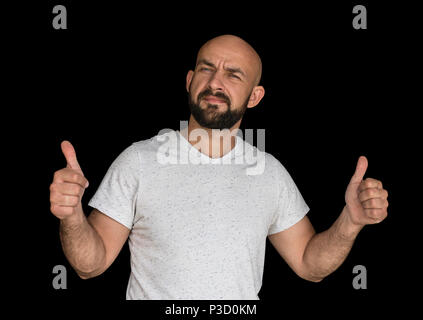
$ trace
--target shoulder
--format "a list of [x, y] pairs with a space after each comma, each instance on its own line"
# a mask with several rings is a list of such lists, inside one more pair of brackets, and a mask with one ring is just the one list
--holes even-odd
[[[243, 153], [246, 158], [248, 163], [262, 162], [262, 166], [265, 168], [265, 172], [272, 174], [280, 171], [285, 169], [284, 168], [280, 161], [276, 157], [270, 153], [265, 151], [260, 148], [258, 148], [247, 141], [243, 140], [244, 148]], [[251, 161], [253, 159], [256, 161]]]
[[242, 158], [242, 163], [247, 164], [247, 175], [256, 175], [275, 178], [286, 170], [278, 159], [270, 153], [263, 150], [263, 148], [257, 147], [247, 140], [238, 137], [241, 143], [242, 147], [237, 149], [239, 150], [237, 156], [238, 158]]
[[272, 176], [274, 180], [278, 185], [286, 183], [287, 181], [291, 181], [292, 179], [288, 171], [284, 165], [282, 164], [280, 160], [273, 155], [267, 152], [264, 153], [264, 154], [266, 170], [267, 174]]
[[164, 142], [174, 142], [175, 139], [177, 139], [177, 132], [171, 129], [163, 129], [158, 132], [158, 134], [148, 139], [138, 141], [133, 143], [128, 149], [132, 149], [135, 151], [143, 153], [150, 152], [156, 152]]
[[159, 152], [162, 152], [163, 145], [168, 145], [177, 146], [177, 134], [175, 130], [169, 129], [164, 129], [159, 131], [157, 135], [147, 139], [137, 141], [133, 143], [125, 149], [119, 157], [132, 161], [136, 161], [144, 163], [148, 163], [151, 161], [155, 161]]
[[269, 166], [269, 170], [271, 170], [271, 171], [279, 176], [283, 176], [288, 174], [288, 172], [284, 165], [276, 157], [269, 153], [266, 153], [266, 160]]

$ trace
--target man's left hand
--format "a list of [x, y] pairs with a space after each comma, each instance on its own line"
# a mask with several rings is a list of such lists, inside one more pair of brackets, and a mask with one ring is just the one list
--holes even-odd
[[378, 223], [384, 220], [387, 216], [388, 200], [387, 202], [388, 192], [383, 187], [382, 182], [378, 180], [370, 178], [363, 179], [363, 178], [368, 166], [368, 162], [366, 157], [362, 156], [358, 159], [356, 170], [348, 186], [345, 194], [346, 208], [350, 220], [354, 225], [361, 226]]

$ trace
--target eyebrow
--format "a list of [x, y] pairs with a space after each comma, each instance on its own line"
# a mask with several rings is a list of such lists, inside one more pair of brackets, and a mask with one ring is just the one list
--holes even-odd
[[[240, 68], [234, 67], [226, 67], [225, 70], [232, 73], [238, 73], [245, 77], [246, 77], [246, 75]], [[211, 62], [205, 59], [200, 59], [197, 63], [197, 65], [204, 64], [211, 67], [216, 68], [216, 66]]]

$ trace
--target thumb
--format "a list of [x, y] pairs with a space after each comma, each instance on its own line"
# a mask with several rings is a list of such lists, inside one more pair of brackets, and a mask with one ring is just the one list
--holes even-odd
[[360, 156], [360, 157], [358, 160], [355, 172], [351, 179], [350, 183], [359, 183], [362, 181], [368, 166], [368, 161], [366, 157], [364, 156]]
[[82, 174], [82, 171], [77, 160], [76, 155], [75, 149], [69, 141], [63, 141], [61, 144], [61, 148], [67, 162], [67, 167], [73, 169], [80, 171]]

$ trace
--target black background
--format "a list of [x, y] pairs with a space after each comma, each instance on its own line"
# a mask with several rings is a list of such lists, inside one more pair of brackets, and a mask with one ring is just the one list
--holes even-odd
[[[419, 40], [412, 9], [407, 5], [343, 2], [253, 3], [220, 3], [184, 4], [151, 3], [58, 1], [29, 6], [22, 14], [30, 19], [29, 27], [15, 22], [10, 29], [10, 56], [5, 62], [14, 69], [9, 78], [13, 100], [9, 109], [15, 116], [16, 125], [6, 139], [18, 156], [12, 160], [23, 178], [18, 181], [16, 190], [29, 185], [29, 196], [14, 191], [22, 222], [16, 240], [20, 246], [14, 253], [24, 260], [22, 278], [29, 275], [35, 282], [22, 287], [31, 290], [30, 301], [53, 301], [62, 305], [72, 301], [110, 300], [120, 302], [124, 301], [129, 272], [129, 251], [126, 245], [112, 266], [101, 276], [85, 281], [78, 278], [62, 253], [58, 232], [59, 221], [49, 211], [49, 187], [54, 172], [66, 165], [59, 146], [62, 139], [70, 140], [75, 147], [80, 165], [90, 182], [83, 199], [86, 214], [90, 210], [87, 205], [112, 161], [132, 142], [152, 137], [164, 128], [179, 129], [179, 121], [189, 118], [185, 81], [186, 72], [193, 68], [197, 51], [204, 42], [217, 35], [230, 33], [241, 36], [257, 50], [263, 61], [262, 84], [267, 92], [260, 105], [246, 112], [241, 128], [266, 129], [266, 151], [274, 155], [289, 171], [311, 209], [308, 215], [318, 233], [330, 227], [343, 208], [345, 190], [360, 155], [368, 156], [369, 166], [366, 176], [380, 179], [390, 194], [389, 217], [381, 224], [367, 227], [360, 233], [349, 256], [339, 269], [320, 283], [311, 283], [297, 277], [268, 242], [262, 289], [258, 295], [269, 314], [304, 306], [297, 311], [329, 311], [341, 302], [358, 311], [365, 305], [377, 311], [390, 304], [409, 310], [399, 302], [415, 285], [416, 251], [410, 246], [417, 243], [411, 228], [417, 207], [409, 204], [410, 179], [417, 179], [414, 165], [419, 150], [418, 121], [418, 101], [414, 97], [420, 88], [416, 47]], [[368, 12], [368, 30], [352, 29], [352, 7], [357, 4], [365, 4]], [[68, 30], [54, 30], [52, 9], [58, 3], [67, 7]], [[59, 264], [66, 265], [68, 272], [67, 290], [54, 290], [52, 268]], [[356, 290], [352, 287], [353, 267], [360, 264], [367, 268], [368, 290]]]

